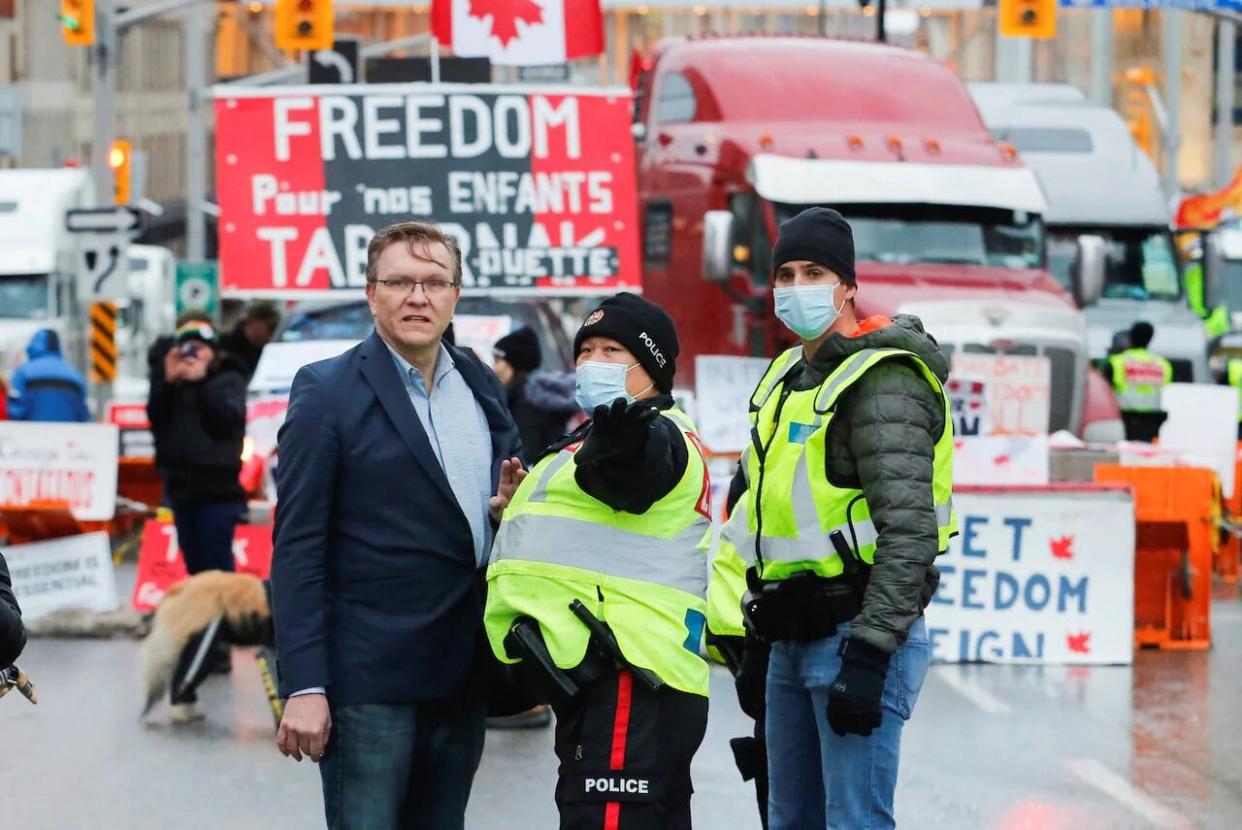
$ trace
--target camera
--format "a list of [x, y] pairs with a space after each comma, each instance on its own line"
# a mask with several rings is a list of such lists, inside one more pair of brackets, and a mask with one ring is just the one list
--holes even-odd
[[179, 356], [184, 359], [196, 357], [200, 349], [200, 345], [196, 342], [192, 341], [188, 341], [181, 344], [179, 348]]

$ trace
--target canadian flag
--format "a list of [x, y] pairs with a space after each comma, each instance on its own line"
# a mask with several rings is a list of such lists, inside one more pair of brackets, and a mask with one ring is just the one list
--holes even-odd
[[599, 54], [604, 50], [603, 21], [600, 0], [432, 0], [432, 29], [441, 45], [451, 48], [455, 55], [465, 57], [489, 57], [493, 64], [513, 66], [550, 65]]

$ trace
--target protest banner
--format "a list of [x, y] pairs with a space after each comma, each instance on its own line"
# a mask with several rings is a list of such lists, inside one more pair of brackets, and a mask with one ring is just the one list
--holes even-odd
[[[952, 355], [951, 380], [980, 382], [986, 404], [983, 408], [988, 418], [987, 430], [969, 434], [1009, 433], [1020, 434], [1045, 434], [1049, 432], [1051, 389], [1051, 365], [1048, 357], [957, 352]], [[949, 390], [952, 399], [954, 390]]]
[[463, 290], [513, 294], [591, 295], [641, 289], [630, 94], [627, 89], [554, 91], [482, 85], [399, 87], [337, 86], [330, 92], [309, 92], [304, 88], [216, 91], [216, 166], [220, 208], [221, 294], [232, 296], [331, 295], [364, 287], [367, 245], [376, 230], [394, 222], [412, 219], [434, 220], [457, 241], [462, 253]]
[[[170, 587], [189, 576], [178, 544], [175, 526], [171, 522], [149, 521], [145, 524], [138, 562], [137, 575], [131, 599], [132, 609], [142, 612], [153, 611]], [[240, 524], [235, 529], [233, 552], [236, 571], [265, 579], [270, 575], [273, 547], [271, 526]]]
[[121, 458], [150, 458], [154, 456], [154, 438], [146, 411], [146, 401], [112, 401], [106, 403], [103, 421], [118, 427], [119, 439], [118, 451]]
[[974, 662], [1060, 664], [1128, 664], [1133, 659], [1135, 530], [1135, 514], [1131, 495], [1126, 488], [1089, 485], [1048, 488], [974, 488], [954, 493], [959, 529], [946, 554], [935, 560], [942, 580], [925, 614], [935, 661]]
[[34, 502], [65, 501], [75, 519], [101, 521], [113, 518], [116, 504], [118, 457], [118, 431], [116, 425], [100, 424], [39, 423], [0, 421], [0, 505], [18, 507]]
[[712, 405], [699, 407], [696, 419], [700, 437], [708, 449], [714, 453], [740, 453], [750, 440], [749, 400], [771, 361], [765, 358], [710, 355], [702, 355], [695, 358], [695, 398], [699, 401], [710, 401]]
[[4, 554], [7, 560], [15, 594], [21, 607], [23, 620], [30, 621], [62, 609], [81, 609], [98, 612], [115, 611], [119, 603], [108, 534], [104, 531], [70, 536], [28, 544], [5, 547]]

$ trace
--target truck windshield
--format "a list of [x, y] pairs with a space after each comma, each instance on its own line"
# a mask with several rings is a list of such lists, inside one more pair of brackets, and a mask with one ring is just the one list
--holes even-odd
[[1073, 268], [1077, 254], [1077, 239], [1081, 234], [1100, 235], [1107, 243], [1105, 284], [1103, 296], [1107, 298], [1141, 300], [1178, 300], [1182, 292], [1172, 239], [1164, 228], [1106, 228], [1085, 227], [1058, 227], [1050, 229], [1048, 246], [1050, 270], [1059, 283], [1071, 289]]
[[[853, 227], [856, 260], [898, 264], [920, 263], [972, 265], [1019, 269], [1036, 269], [1042, 266], [1043, 230], [1040, 218], [1031, 214], [999, 209], [913, 204], [850, 204], [833, 206], [847, 218]], [[777, 205], [778, 221], [783, 222], [808, 206], [802, 205]]]
[[24, 274], [22, 275], [0, 275], [0, 318], [10, 319], [41, 320], [47, 318], [49, 309], [48, 278], [43, 274]]

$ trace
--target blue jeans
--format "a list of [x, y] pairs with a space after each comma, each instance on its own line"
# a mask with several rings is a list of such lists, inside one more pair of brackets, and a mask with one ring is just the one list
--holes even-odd
[[929, 666], [930, 650], [924, 619], [920, 618], [911, 628], [908, 640], [892, 657], [882, 695], [882, 724], [870, 737], [836, 735], [827, 724], [828, 688], [840, 671], [839, 643], [849, 632], [849, 624], [840, 627], [833, 637], [807, 643], [779, 642], [772, 646], [766, 686], [767, 702], [766, 716], [769, 780], [769, 830], [828, 828], [835, 830], [872, 830], [895, 827], [893, 803], [897, 777], [901, 732], [914, 707]]
[[331, 705], [332, 729], [320, 769], [328, 830], [463, 830], [465, 813], [472, 783], [481, 758], [485, 732], [486, 699], [470, 691], [445, 700], [402, 705], [368, 704]]
[[206, 570], [235, 571], [235, 565], [232, 550], [235, 529], [241, 518], [245, 505], [240, 501], [218, 502], [173, 502], [173, 512], [178, 542], [189, 574], [193, 575]]

